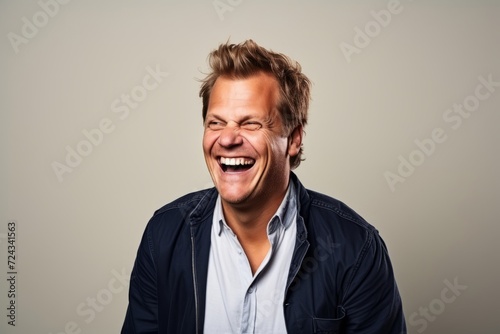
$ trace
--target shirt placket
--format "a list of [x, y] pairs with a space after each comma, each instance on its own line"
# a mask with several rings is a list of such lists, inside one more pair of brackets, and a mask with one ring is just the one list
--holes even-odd
[[248, 288], [244, 299], [242, 316], [241, 323], [241, 333], [254, 333], [255, 320], [256, 316], [256, 307], [257, 303], [256, 296], [256, 287], [251, 284]]
[[255, 324], [256, 310], [257, 301], [256, 298], [256, 282], [252, 276], [250, 266], [248, 260], [244, 251], [236, 236], [229, 227], [226, 232], [230, 234], [231, 241], [238, 254], [238, 267], [244, 269], [238, 271], [238, 275], [242, 284], [241, 286], [245, 289], [245, 295], [241, 307], [241, 317], [239, 320], [239, 333], [253, 333]]

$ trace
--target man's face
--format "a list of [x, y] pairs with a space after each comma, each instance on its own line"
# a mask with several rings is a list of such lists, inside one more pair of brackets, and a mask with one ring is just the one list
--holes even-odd
[[234, 79], [223, 77], [217, 79], [211, 93], [205, 123], [203, 147], [206, 162], [213, 181], [220, 194], [224, 204], [243, 207], [258, 208], [262, 205], [275, 204], [281, 201], [287, 186], [290, 171], [289, 156], [297, 154], [300, 146], [302, 131], [294, 131], [291, 140], [285, 136], [280, 116], [276, 108], [279, 97], [279, 87], [275, 78], [267, 74], [260, 73], [245, 79]]

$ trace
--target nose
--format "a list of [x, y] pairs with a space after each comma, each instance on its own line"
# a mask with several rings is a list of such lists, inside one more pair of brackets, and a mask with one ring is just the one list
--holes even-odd
[[218, 139], [218, 143], [223, 147], [228, 148], [240, 145], [243, 143], [243, 139], [240, 134], [240, 129], [238, 125], [236, 124], [227, 124], [221, 131]]

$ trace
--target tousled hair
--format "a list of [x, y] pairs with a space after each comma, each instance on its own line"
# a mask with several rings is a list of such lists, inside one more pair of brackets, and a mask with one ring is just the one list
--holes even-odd
[[[299, 63], [280, 53], [276, 53], [260, 46], [252, 40], [248, 40], [239, 44], [222, 44], [210, 53], [208, 59], [211, 72], [203, 79], [199, 95], [202, 99], [203, 104], [202, 111], [203, 121], [206, 118], [210, 96], [216, 80], [221, 76], [238, 79], [244, 79], [262, 72], [269, 74], [276, 78], [279, 86], [280, 98], [276, 106], [281, 118], [286, 136], [290, 135], [298, 126], [304, 128], [307, 122], [310, 97], [310, 90], [311, 82], [301, 71], [301, 67]], [[290, 165], [292, 169], [297, 168], [302, 160], [303, 148], [301, 144], [299, 152], [296, 156], [290, 158]]]

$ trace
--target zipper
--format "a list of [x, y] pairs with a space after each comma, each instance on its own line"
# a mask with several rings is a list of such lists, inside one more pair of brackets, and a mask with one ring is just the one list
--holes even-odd
[[196, 276], [195, 259], [194, 235], [191, 235], [192, 257], [192, 265], [193, 285], [194, 289], [195, 309], [195, 323], [196, 333], [199, 333], [199, 316], [198, 297], [197, 280]]

